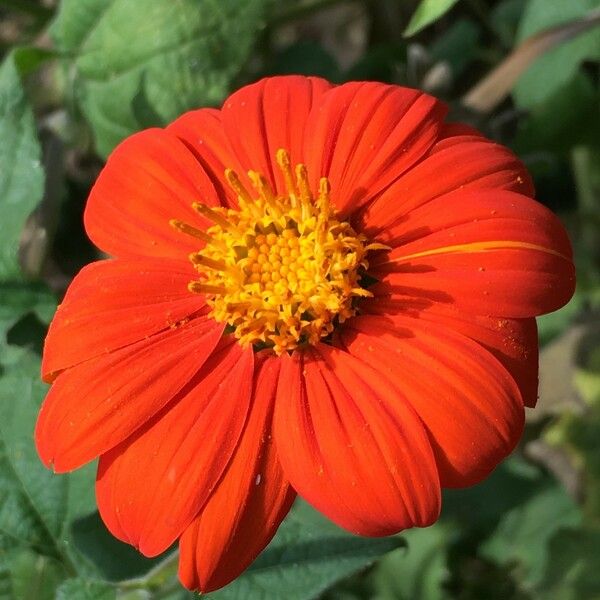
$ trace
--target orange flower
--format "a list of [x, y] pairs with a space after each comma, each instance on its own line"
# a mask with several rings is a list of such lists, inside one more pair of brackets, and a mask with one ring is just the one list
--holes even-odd
[[463, 487], [480, 481], [515, 447], [523, 429], [524, 407], [536, 404], [537, 346], [535, 316], [564, 306], [574, 291], [574, 270], [569, 240], [555, 215], [534, 201], [530, 176], [511, 152], [466, 126], [444, 123], [445, 105], [420, 91], [375, 83], [349, 83], [337, 87], [317, 78], [283, 77], [262, 80], [231, 95], [221, 110], [205, 109], [189, 112], [164, 129], [150, 129], [131, 136], [114, 151], [91, 192], [85, 215], [86, 230], [96, 245], [114, 258], [90, 264], [76, 276], [50, 327], [43, 357], [43, 379], [53, 383], [39, 415], [35, 437], [42, 461], [62, 473], [98, 457], [97, 497], [100, 512], [111, 533], [152, 557], [180, 539], [180, 578], [187, 588], [209, 591], [224, 585], [238, 575], [270, 541], [297, 493], [342, 527], [360, 535], [379, 536], [433, 523], [439, 515], [441, 487]]

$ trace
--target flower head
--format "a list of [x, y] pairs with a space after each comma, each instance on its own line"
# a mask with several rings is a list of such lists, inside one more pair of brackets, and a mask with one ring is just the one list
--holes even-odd
[[466, 126], [444, 123], [445, 105], [420, 91], [375, 83], [350, 83], [335, 87], [318, 78], [282, 77], [262, 80], [231, 95], [221, 110], [203, 109], [187, 113], [164, 129], [150, 129], [131, 136], [114, 151], [91, 192], [85, 215], [86, 230], [94, 243], [113, 258], [87, 265], [75, 278], [49, 329], [43, 360], [43, 377], [53, 384], [39, 414], [35, 440], [44, 463], [65, 472], [98, 457], [97, 496], [100, 513], [112, 533], [152, 557], [179, 539], [181, 581], [191, 589], [211, 590], [226, 584], [243, 570], [271, 539], [297, 493], [345, 529], [359, 534], [379, 536], [434, 522], [439, 514], [441, 487], [463, 487], [481, 480], [515, 447], [523, 427], [525, 406], [535, 405], [537, 388], [537, 336], [534, 316], [562, 307], [573, 294], [574, 270], [569, 240], [555, 215], [534, 201], [530, 177], [515, 155]]

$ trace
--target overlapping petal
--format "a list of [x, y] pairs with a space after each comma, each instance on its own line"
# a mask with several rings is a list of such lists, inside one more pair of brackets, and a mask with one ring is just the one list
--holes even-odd
[[48, 383], [62, 370], [116, 350], [179, 324], [184, 320], [202, 311], [205, 304], [204, 297], [188, 293], [187, 284], [198, 275], [189, 261], [149, 258], [127, 260], [108, 260], [92, 263], [83, 268], [72, 282], [52, 321], [46, 338], [41, 372]]
[[169, 403], [190, 381], [212, 352], [222, 334], [224, 326], [203, 315], [188, 322], [112, 352], [87, 361], [60, 374], [52, 385], [39, 413], [35, 435], [38, 452], [44, 463], [58, 472], [69, 471], [82, 465], [117, 445]]
[[[478, 189], [510, 190], [529, 196], [533, 196], [533, 185], [524, 165], [505, 147], [480, 137], [468, 136], [452, 136], [437, 142], [427, 157], [390, 186], [360, 215], [359, 226], [369, 236], [391, 246], [401, 245], [408, 232], [419, 232], [413, 225], [419, 214], [418, 209], [433, 200], [456, 190], [464, 191]], [[429, 212], [437, 216], [436, 223], [446, 218], [453, 219], [457, 214], [453, 196], [440, 202]], [[432, 227], [429, 223], [423, 227]]]
[[246, 568], [271, 539], [283, 518], [287, 513], [295, 496], [280, 466], [272, 436], [272, 421], [280, 364], [276, 357], [265, 357], [258, 353], [254, 377], [253, 395], [247, 423], [227, 469], [202, 511], [181, 536], [179, 577], [187, 588], [207, 592], [226, 585]]
[[373, 368], [379, 376], [392, 378], [396, 392], [395, 402], [408, 402], [419, 416], [429, 433], [436, 458], [442, 486], [453, 487], [470, 485], [482, 479], [504, 458], [511, 452], [520, 437], [524, 423], [524, 409], [520, 391], [515, 381], [497, 359], [473, 341], [435, 323], [398, 315], [392, 320], [376, 316], [364, 316], [353, 319], [341, 333], [341, 342], [348, 352]]
[[184, 113], [165, 129], [175, 135], [184, 142], [194, 155], [211, 181], [216, 193], [222, 204], [233, 208], [237, 207], [237, 196], [230, 186], [225, 183], [224, 176], [225, 169], [231, 168], [244, 175], [244, 169], [237, 159], [225, 134], [222, 122], [221, 110], [205, 108]]
[[203, 506], [229, 462], [247, 418], [252, 384], [253, 352], [249, 349], [245, 351], [232, 340], [225, 339], [201, 369], [180, 392], [172, 403], [121, 444], [104, 454], [100, 460], [97, 479], [97, 501], [102, 518], [115, 536], [135, 546], [147, 556], [154, 556], [165, 550], [177, 539]]
[[333, 200], [343, 219], [372, 199], [419, 161], [430, 149], [437, 139], [446, 110], [444, 105], [432, 97], [412, 89], [369, 82], [355, 82], [335, 87], [324, 94], [318, 107], [314, 107], [308, 118], [304, 147], [304, 157], [313, 189], [318, 189], [319, 177], [329, 177]]
[[331, 84], [322, 79], [314, 77], [287, 76], [263, 79], [236, 92], [225, 101], [221, 113], [222, 122], [229, 142], [239, 162], [243, 167], [241, 175], [250, 168], [263, 174], [271, 184], [281, 191], [286, 189], [280, 172], [275, 163], [276, 151], [282, 148], [288, 151], [293, 165], [303, 161], [302, 149], [306, 138], [312, 138], [313, 133], [307, 125], [310, 110], [318, 110], [325, 92], [331, 88]]
[[525, 318], [553, 311], [565, 304], [574, 293], [575, 275], [570, 244], [563, 227], [557, 217], [541, 205], [521, 195], [506, 191], [479, 190], [458, 192], [438, 198], [411, 212], [404, 224], [405, 232], [400, 243], [390, 253], [381, 253], [373, 262], [371, 273], [382, 281], [373, 290], [378, 294], [388, 294], [397, 299], [418, 300], [425, 304], [437, 302], [449, 304], [461, 310], [483, 315]]
[[147, 129], [126, 139], [113, 151], [90, 193], [84, 217], [86, 231], [92, 241], [104, 252], [119, 258], [154, 257], [169, 257], [183, 260], [190, 252], [198, 250], [200, 241], [182, 234], [169, 226], [170, 219], [178, 219], [193, 225], [207, 226], [208, 222], [191, 207], [194, 202], [200, 202], [212, 206], [220, 205], [219, 197], [210, 179], [190, 149], [173, 133], [160, 129]]
[[517, 383], [525, 406], [534, 407], [537, 401], [538, 381], [538, 338], [535, 318], [521, 319], [509, 319], [502, 317], [491, 317], [463, 312], [448, 304], [436, 303], [422, 303], [392, 296], [377, 296], [362, 305], [362, 312], [384, 316], [388, 322], [395, 323], [397, 315], [400, 320], [399, 328], [405, 327], [407, 317], [431, 323], [444, 330], [450, 330], [474, 340], [498, 359]]
[[280, 460], [292, 485], [301, 496], [339, 525], [354, 533], [376, 536], [387, 535], [408, 527], [429, 525], [438, 517], [440, 503], [440, 488], [437, 471], [431, 447], [420, 419], [409, 404], [402, 401], [388, 379], [358, 359], [339, 349], [322, 344], [290, 357], [283, 356], [275, 413], [275, 437]]

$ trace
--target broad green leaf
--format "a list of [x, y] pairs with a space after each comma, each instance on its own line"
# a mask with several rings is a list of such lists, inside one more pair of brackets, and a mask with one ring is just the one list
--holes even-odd
[[394, 42], [374, 46], [370, 49], [345, 73], [344, 78], [347, 80], [373, 80], [391, 83], [397, 83], [401, 80], [406, 80], [405, 76], [407, 59], [407, 47], [404, 41]]
[[148, 559], [131, 546], [120, 541], [111, 535], [102, 521], [97, 511], [76, 520], [72, 523], [71, 530], [74, 545], [81, 553], [86, 558], [93, 564], [102, 578], [111, 581], [116, 581], [139, 576], [147, 572], [154, 566], [160, 563], [162, 557], [154, 559]]
[[377, 565], [372, 574], [376, 596], [379, 600], [441, 600], [447, 596], [443, 589], [442, 584], [447, 572], [447, 548], [452, 530], [446, 523], [439, 522], [427, 529], [414, 529], [404, 532], [402, 535], [407, 544], [406, 548], [396, 550], [383, 558]]
[[514, 44], [520, 18], [526, 4], [526, 0], [503, 0], [494, 6], [491, 12], [490, 23], [496, 33], [506, 48], [511, 48]]
[[30, 598], [38, 600], [54, 600], [56, 586], [66, 577], [65, 566], [58, 560], [38, 554], [30, 550], [24, 549], [13, 553], [9, 564], [13, 598], [17, 600]]
[[4, 600], [12, 600], [14, 597], [14, 591], [8, 559], [9, 558], [4, 550], [0, 550], [0, 597]]
[[13, 53], [16, 66], [21, 76], [26, 76], [36, 70], [40, 65], [48, 60], [56, 57], [56, 53], [52, 50], [50, 50], [33, 46], [25, 46], [15, 49]]
[[[514, 100], [520, 107], [530, 108], [549, 98], [573, 77], [583, 60], [588, 59], [600, 60], [600, 36], [598, 26], [558, 46], [535, 61], [518, 81], [513, 91]], [[563, 1], [529, 0], [520, 23], [518, 33], [518, 41], [522, 41], [528, 37], [548, 28], [581, 18], [600, 5], [598, 0], [575, 0]]]
[[20, 272], [17, 257], [21, 233], [26, 219], [41, 199], [43, 194], [44, 182], [43, 170], [40, 162], [41, 152], [32, 111], [24, 92], [13, 52], [9, 54], [0, 67], [0, 212], [2, 216], [2, 235], [0, 239], [0, 281], [19, 277]]
[[4, 337], [6, 331], [16, 323], [23, 314], [33, 313], [44, 323], [48, 323], [56, 308], [56, 298], [47, 288], [40, 284], [21, 282], [0, 282], [0, 342]]
[[542, 600], [570, 600], [597, 599], [600, 585], [600, 531], [596, 526], [589, 528], [571, 528], [558, 531], [550, 541], [548, 549], [549, 556], [543, 578], [537, 588], [535, 598]]
[[53, 28], [53, 35], [71, 77], [75, 98], [93, 129], [98, 152], [105, 156], [126, 136], [144, 127], [166, 124], [188, 109], [219, 104], [231, 89], [232, 82], [248, 59], [255, 41], [262, 27], [267, 0], [146, 0], [142, 3], [137, 0], [63, 0]]
[[579, 393], [580, 397], [591, 407], [600, 411], [600, 327], [592, 325], [583, 337], [579, 345], [577, 355], [577, 366], [574, 378], [574, 384]]
[[537, 319], [538, 323], [538, 335], [541, 347], [545, 346], [555, 339], [569, 327], [581, 309], [583, 304], [583, 300], [581, 294], [576, 294], [567, 306], [560, 310], [543, 316]]
[[559, 87], [542, 102], [532, 107], [527, 116], [520, 120], [514, 146], [518, 154], [555, 152], [567, 156], [574, 145], [592, 143], [600, 138], [600, 119], [598, 119], [598, 106], [600, 106], [600, 93], [588, 76], [583, 73], [576, 73], [564, 84]]
[[417, 33], [441, 17], [453, 7], [459, 0], [422, 0], [417, 8], [404, 32], [404, 36], [409, 37]]
[[309, 76], [319, 76], [327, 79], [330, 81], [337, 81], [340, 77], [340, 72], [339, 67], [334, 57], [321, 45], [313, 41], [305, 40], [293, 44], [273, 56], [270, 66], [268, 70], [268, 74], [303, 74]]
[[61, 545], [60, 538], [64, 530], [68, 498], [67, 479], [56, 477], [42, 466], [35, 453], [32, 435], [35, 418], [45, 386], [39, 381], [38, 362], [35, 357], [20, 349], [4, 348], [0, 357], [3, 373], [0, 384], [0, 533], [12, 540], [14, 545], [35, 548], [42, 553], [59, 559], [65, 550]]
[[580, 340], [576, 352], [576, 365], [573, 377], [573, 383], [580, 399], [588, 405], [583, 414], [572, 412], [562, 414], [545, 432], [545, 438], [550, 444], [563, 448], [568, 454], [574, 466], [581, 475], [583, 490], [583, 508], [587, 517], [600, 523], [600, 359], [600, 329], [592, 323]]
[[384, 554], [403, 545], [402, 539], [397, 537], [381, 538], [365, 538], [353, 536], [339, 529], [304, 503], [298, 503], [281, 526], [273, 541], [244, 574], [225, 588], [207, 596], [212, 600], [240, 600], [250, 598], [254, 600], [271, 600], [276, 597], [288, 600], [306, 600], [315, 598], [336, 582], [370, 565]]
[[[600, 298], [600, 271], [597, 267], [600, 263], [600, 146], [598, 142], [600, 138], [600, 119], [596, 118], [598, 111], [596, 111], [589, 122], [597, 124], [589, 128], [596, 132], [595, 144], [573, 148], [571, 152], [571, 163], [578, 194], [578, 201], [579, 217], [581, 221], [581, 250], [587, 261], [579, 261], [578, 267], [580, 286], [595, 289]], [[600, 88], [596, 96], [595, 106], [600, 106]]]
[[455, 22], [440, 36], [436, 40], [430, 48], [430, 53], [433, 60], [447, 62], [452, 69], [452, 74], [454, 78], [458, 78], [476, 57], [478, 50], [478, 46], [481, 35], [481, 31], [474, 21], [466, 19], [460, 19]]
[[465, 530], [478, 531], [487, 530], [495, 527], [503, 514], [523, 504], [539, 490], [541, 485], [548, 482], [548, 478], [544, 478], [538, 469], [525, 462], [517, 456], [513, 456], [498, 466], [490, 476], [475, 486], [463, 489], [444, 489], [442, 508], [442, 519], [458, 524]]
[[89, 512], [94, 509], [93, 488], [93, 467], [88, 467], [70, 475], [57, 476], [44, 467], [37, 456], [33, 441], [33, 429], [41, 400], [48, 387], [39, 380], [39, 357], [23, 348], [0, 344], [0, 365], [2, 369], [0, 380], [0, 547], [20, 548], [36, 553], [40, 561], [45, 557], [61, 562], [68, 572], [90, 572], [91, 568], [72, 546], [69, 524], [76, 517]]
[[581, 511], [563, 488], [555, 484], [545, 489], [522, 505], [507, 512], [503, 515], [496, 530], [481, 548], [483, 555], [500, 563], [516, 563], [520, 581], [531, 588], [541, 579], [548, 560], [548, 542], [555, 533], [562, 528], [578, 525], [581, 521]]
[[122, 580], [116, 584], [118, 600], [148, 600], [152, 598], [159, 598], [166, 600], [191, 600], [197, 597], [196, 593], [184, 589], [178, 578], [179, 551], [167, 551], [160, 556], [154, 559], [152, 568], [142, 576]]
[[55, 599], [58, 600], [116, 600], [116, 591], [114, 587], [107, 582], [88, 580], [77, 578], [65, 580], [57, 589]]

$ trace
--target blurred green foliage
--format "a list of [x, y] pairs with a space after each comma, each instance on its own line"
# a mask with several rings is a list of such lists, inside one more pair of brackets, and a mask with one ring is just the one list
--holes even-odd
[[558, 379], [562, 385], [547, 385], [519, 450], [483, 483], [470, 490], [446, 491], [442, 519], [433, 527], [382, 540], [356, 539], [329, 524], [301, 503], [296, 507], [269, 548], [239, 580], [211, 597], [220, 598], [327, 598], [332, 600], [545, 599], [600, 599], [600, 29], [595, 26], [547, 50], [516, 79], [504, 82], [509, 94], [499, 94], [490, 110], [475, 110], [462, 102], [469, 91], [531, 36], [574, 20], [598, 20], [599, 0], [250, 0], [143, 0], [105, 0], [1, 0], [0, 5], [0, 205], [3, 211], [0, 244], [0, 599], [113, 600], [192, 597], [178, 585], [173, 554], [150, 562], [108, 535], [98, 517], [93, 496], [93, 466], [69, 475], [55, 477], [40, 465], [32, 443], [33, 422], [46, 386], [38, 382], [39, 358], [46, 325], [73, 273], [96, 255], [83, 234], [81, 217], [86, 195], [107, 154], [122, 138], [141, 128], [166, 123], [188, 108], [217, 105], [236, 87], [266, 75], [286, 73], [318, 74], [334, 81], [373, 79], [424, 88], [448, 101], [454, 118], [475, 124], [489, 136], [514, 148], [531, 169], [540, 199], [563, 217], [574, 242], [579, 281], [576, 297], [567, 309], [540, 319], [542, 381]]

